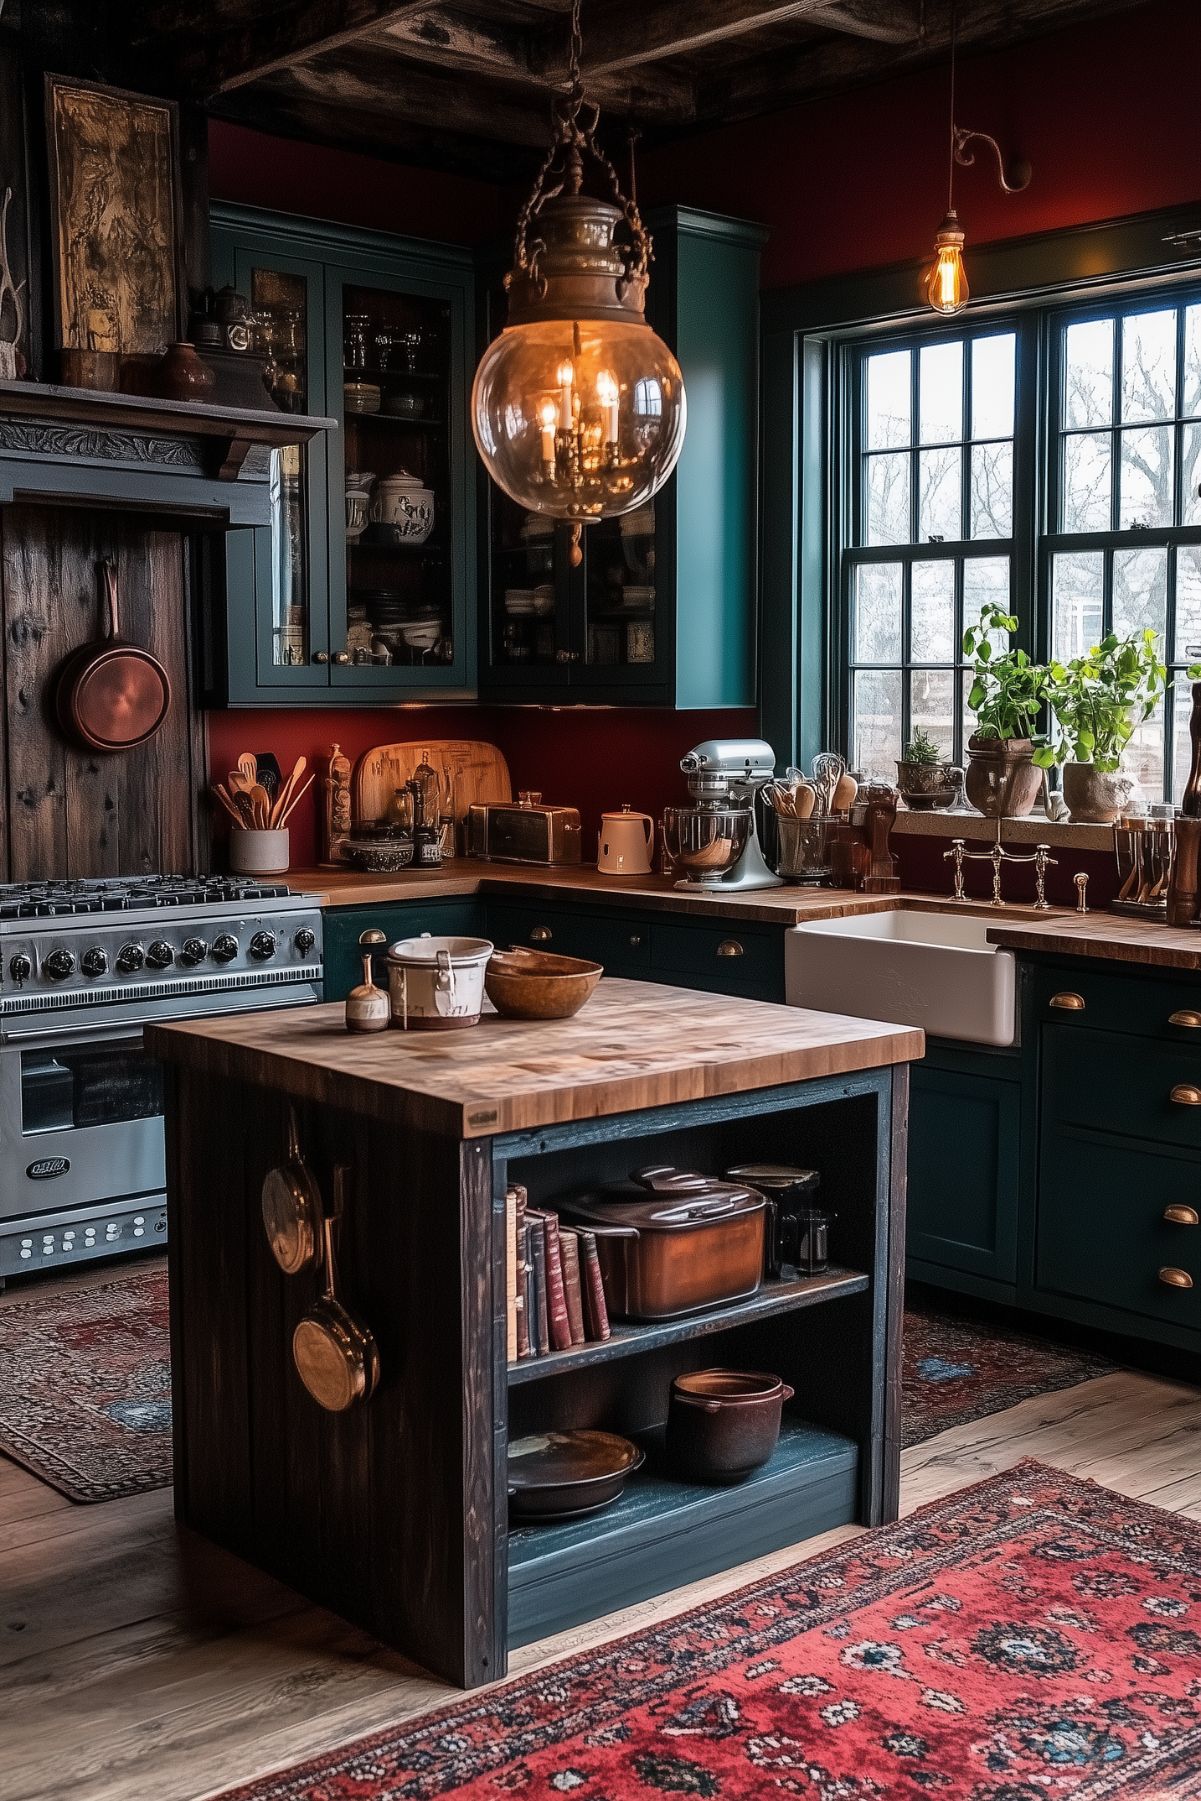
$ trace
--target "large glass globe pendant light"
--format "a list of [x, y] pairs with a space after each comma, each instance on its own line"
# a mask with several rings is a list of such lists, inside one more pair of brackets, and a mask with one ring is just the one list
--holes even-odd
[[[571, 522], [576, 563], [582, 526], [639, 508], [663, 486], [678, 461], [685, 433], [686, 403], [682, 373], [671, 351], [647, 324], [644, 309], [653, 247], [634, 198], [625, 198], [616, 171], [595, 142], [600, 110], [584, 98], [580, 74], [580, 0], [573, 0], [569, 92], [555, 103], [555, 124], [550, 148], [518, 219], [513, 267], [507, 277], [508, 325], [486, 351], [475, 374], [471, 419], [477, 448], [492, 478], [518, 504], [535, 513]], [[591, 198], [583, 192], [585, 157], [598, 166], [611, 199]]]

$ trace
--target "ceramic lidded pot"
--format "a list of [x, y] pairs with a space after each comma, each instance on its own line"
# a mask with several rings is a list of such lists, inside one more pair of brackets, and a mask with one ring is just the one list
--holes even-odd
[[493, 944], [480, 938], [423, 935], [394, 942], [386, 953], [393, 1025], [406, 1029], [443, 1030], [474, 1026], [479, 1022], [483, 1001], [485, 968], [494, 950]]
[[154, 369], [153, 382], [155, 394], [164, 398], [185, 401], [205, 401], [211, 395], [216, 379], [213, 369], [201, 358], [193, 344], [184, 340], [170, 345]]
[[425, 543], [433, 529], [435, 520], [435, 498], [432, 490], [417, 477], [403, 470], [379, 480], [370, 509], [372, 523], [390, 528], [398, 540], [415, 546]]

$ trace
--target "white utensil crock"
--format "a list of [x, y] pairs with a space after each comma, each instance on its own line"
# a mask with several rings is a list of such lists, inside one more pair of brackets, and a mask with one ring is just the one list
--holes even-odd
[[403, 1029], [443, 1030], [477, 1025], [482, 1009], [485, 969], [495, 946], [479, 938], [422, 935], [390, 945], [387, 958], [392, 1024]]
[[234, 873], [259, 875], [280, 874], [288, 872], [290, 861], [290, 830], [285, 827], [273, 830], [253, 829], [233, 829], [229, 835], [231, 869]]
[[655, 825], [650, 817], [624, 806], [621, 811], [602, 815], [599, 844], [598, 871], [611, 876], [645, 875], [651, 872]]

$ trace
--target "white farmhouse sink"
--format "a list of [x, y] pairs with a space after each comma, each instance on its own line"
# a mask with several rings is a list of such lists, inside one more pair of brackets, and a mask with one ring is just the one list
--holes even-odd
[[1016, 1038], [1016, 989], [1014, 956], [987, 943], [988, 917], [898, 910], [818, 920], [789, 929], [786, 934], [786, 998], [790, 1004], [919, 1027], [934, 1036], [997, 1046], [1010, 1046]]

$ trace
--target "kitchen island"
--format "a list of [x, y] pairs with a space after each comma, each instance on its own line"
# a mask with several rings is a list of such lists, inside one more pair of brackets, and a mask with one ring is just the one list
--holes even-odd
[[[492, 1016], [469, 1032], [347, 1035], [339, 1005], [153, 1027], [147, 1045], [166, 1065], [177, 1517], [450, 1680], [468, 1687], [503, 1675], [509, 1647], [851, 1521], [873, 1524], [896, 1517], [908, 1062], [923, 1053], [920, 1031], [645, 983], [606, 979], [576, 1019], [535, 1025]], [[654, 1324], [616, 1321], [611, 1339], [509, 1364], [506, 1344], [505, 1189], [518, 1182], [544, 1207], [653, 1162], [715, 1173], [754, 1160], [819, 1169], [822, 1204], [836, 1215], [826, 1273], [767, 1280], [750, 1298]], [[383, 1377], [371, 1398], [341, 1413], [324, 1412], [303, 1388], [291, 1362], [292, 1333], [321, 1290], [316, 1271], [287, 1276], [273, 1260], [259, 1213], [263, 1176], [289, 1153], [289, 1115], [327, 1208], [339, 1168], [344, 1207], [337, 1230], [341, 1298], [377, 1339]], [[673, 1376], [717, 1364], [775, 1371], [796, 1391], [771, 1461], [735, 1487], [705, 1486], [676, 1478], [659, 1445]], [[505, 1469], [509, 1436], [582, 1425], [612, 1428], [645, 1443], [649, 1460], [613, 1507], [583, 1519], [510, 1528]]]

